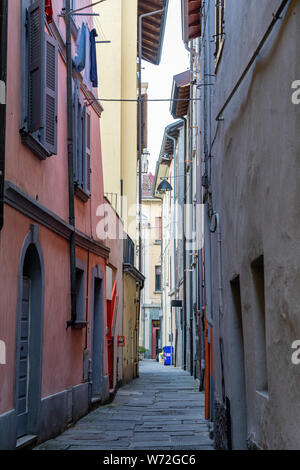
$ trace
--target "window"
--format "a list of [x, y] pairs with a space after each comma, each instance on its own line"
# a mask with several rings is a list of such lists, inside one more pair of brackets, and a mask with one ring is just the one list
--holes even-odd
[[75, 321], [80, 322], [84, 321], [85, 313], [85, 273], [83, 269], [77, 267], [76, 270], [76, 315], [77, 317]]
[[266, 338], [266, 323], [265, 300], [264, 264], [264, 257], [262, 255], [251, 264], [253, 282], [254, 284], [254, 321], [256, 333], [255, 337], [256, 343], [256, 387], [257, 391], [268, 393], [267, 361]]
[[80, 91], [79, 83], [74, 80], [73, 95], [73, 104], [74, 126], [74, 171], [75, 193], [79, 198], [86, 202], [90, 196], [91, 192], [91, 115], [83, 101]]
[[216, 66], [217, 66], [222, 53], [224, 43], [225, 35], [225, 0], [216, 0], [215, 11], [215, 58]]
[[156, 236], [156, 242], [161, 242], [162, 236], [162, 219], [161, 217], [157, 217], [155, 218]]
[[155, 292], [161, 292], [161, 275], [162, 271], [161, 266], [155, 266]]
[[22, 142], [26, 145], [41, 159], [45, 159], [53, 154], [57, 154], [57, 77], [58, 49], [56, 40], [46, 33], [45, 28], [45, 0], [37, 0], [32, 3], [28, 0], [22, 0], [22, 10], [21, 57], [22, 77], [21, 84], [22, 88], [21, 93], [22, 98], [21, 105], [21, 134]]

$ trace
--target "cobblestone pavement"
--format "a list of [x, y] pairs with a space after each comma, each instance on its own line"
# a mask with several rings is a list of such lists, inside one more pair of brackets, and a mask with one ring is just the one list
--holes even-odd
[[61, 435], [40, 445], [36, 449], [100, 450], [153, 450], [213, 450], [213, 443], [209, 437], [208, 428], [204, 418], [204, 395], [198, 391], [198, 382], [191, 377], [189, 373], [173, 367], [168, 367], [152, 361], [142, 361], [140, 365], [140, 377], [120, 389], [112, 403], [94, 410]]

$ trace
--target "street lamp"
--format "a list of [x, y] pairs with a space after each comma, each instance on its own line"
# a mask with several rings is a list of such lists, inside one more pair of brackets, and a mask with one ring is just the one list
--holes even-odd
[[157, 189], [157, 192], [161, 194], [172, 191], [173, 189], [169, 182], [165, 179], [163, 179], [159, 185]]

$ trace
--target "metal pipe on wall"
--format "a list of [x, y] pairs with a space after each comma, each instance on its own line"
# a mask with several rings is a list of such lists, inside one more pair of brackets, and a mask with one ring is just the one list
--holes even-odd
[[[196, 51], [191, 47], [188, 46], [188, 43], [184, 43], [185, 47], [190, 54], [190, 109], [190, 119], [189, 146], [189, 157], [191, 169], [190, 172], [190, 182], [189, 194], [190, 204], [194, 203], [193, 202], [193, 164], [192, 160], [193, 146], [193, 109], [193, 74], [194, 56], [196, 55]], [[190, 279], [190, 288], [191, 290], [189, 298], [190, 298], [190, 372], [193, 376], [194, 363], [194, 359], [193, 328], [193, 294], [192, 296], [193, 274], [191, 270], [189, 275]]]
[[186, 164], [187, 158], [186, 159], [187, 151], [187, 119], [183, 117], [184, 123], [184, 201], [183, 199], [184, 207], [182, 212], [183, 218], [183, 362], [184, 370], [186, 370], [186, 350], [187, 340], [186, 336], [187, 332], [187, 326], [186, 303], [186, 247], [185, 224], [185, 217], [186, 195], [186, 172], [187, 162]]
[[69, 222], [72, 227], [72, 232], [70, 242], [70, 271], [71, 293], [71, 319], [67, 323], [67, 327], [73, 326], [76, 320], [76, 267], [75, 244], [75, 215], [74, 192], [74, 185], [73, 150], [73, 117], [72, 94], [72, 65], [71, 30], [71, 15], [67, 13], [71, 11], [71, 0], [66, 0], [66, 15], [65, 19], [66, 23], [66, 47], [67, 69], [67, 116], [68, 138], [68, 168], [69, 190]]
[[[166, 131], [166, 136], [173, 141], [173, 164], [174, 168], [173, 189], [173, 215], [174, 213], [173, 222], [173, 241], [174, 261], [173, 259], [174, 265], [174, 299], [177, 300], [177, 276], [176, 253], [176, 238], [175, 234], [176, 230], [176, 216], [175, 218], [176, 210], [176, 163], [177, 165], [176, 156], [176, 147], [177, 139], [170, 135]], [[173, 362], [173, 319], [172, 308], [171, 310], [171, 342], [172, 364]]]
[[2, 230], [4, 223], [4, 194], [5, 172], [5, 154], [6, 132], [6, 88], [7, 66], [7, 46], [8, 12], [8, 0], [1, 0], [0, 5], [0, 231]]

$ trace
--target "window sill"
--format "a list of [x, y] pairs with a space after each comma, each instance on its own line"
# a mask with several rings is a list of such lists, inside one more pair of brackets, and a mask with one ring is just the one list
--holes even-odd
[[75, 194], [79, 199], [85, 203], [90, 199], [91, 195], [82, 189], [79, 185], [75, 183], [75, 189], [74, 187], [75, 193]]
[[158, 291], [155, 291], [152, 293], [157, 294], [161, 294], [162, 292], [162, 290]]
[[223, 37], [223, 39], [221, 41], [218, 52], [217, 53], [215, 60], [215, 75], [217, 72], [218, 68], [221, 58], [224, 46], [225, 41], [225, 37]]
[[269, 393], [267, 391], [263, 390], [256, 390], [256, 394], [261, 397], [262, 397], [266, 400], [269, 401]]
[[20, 129], [21, 140], [23, 144], [27, 146], [40, 160], [45, 160], [52, 155], [41, 143], [40, 141], [35, 138], [32, 134], [28, 132], [23, 129]]

